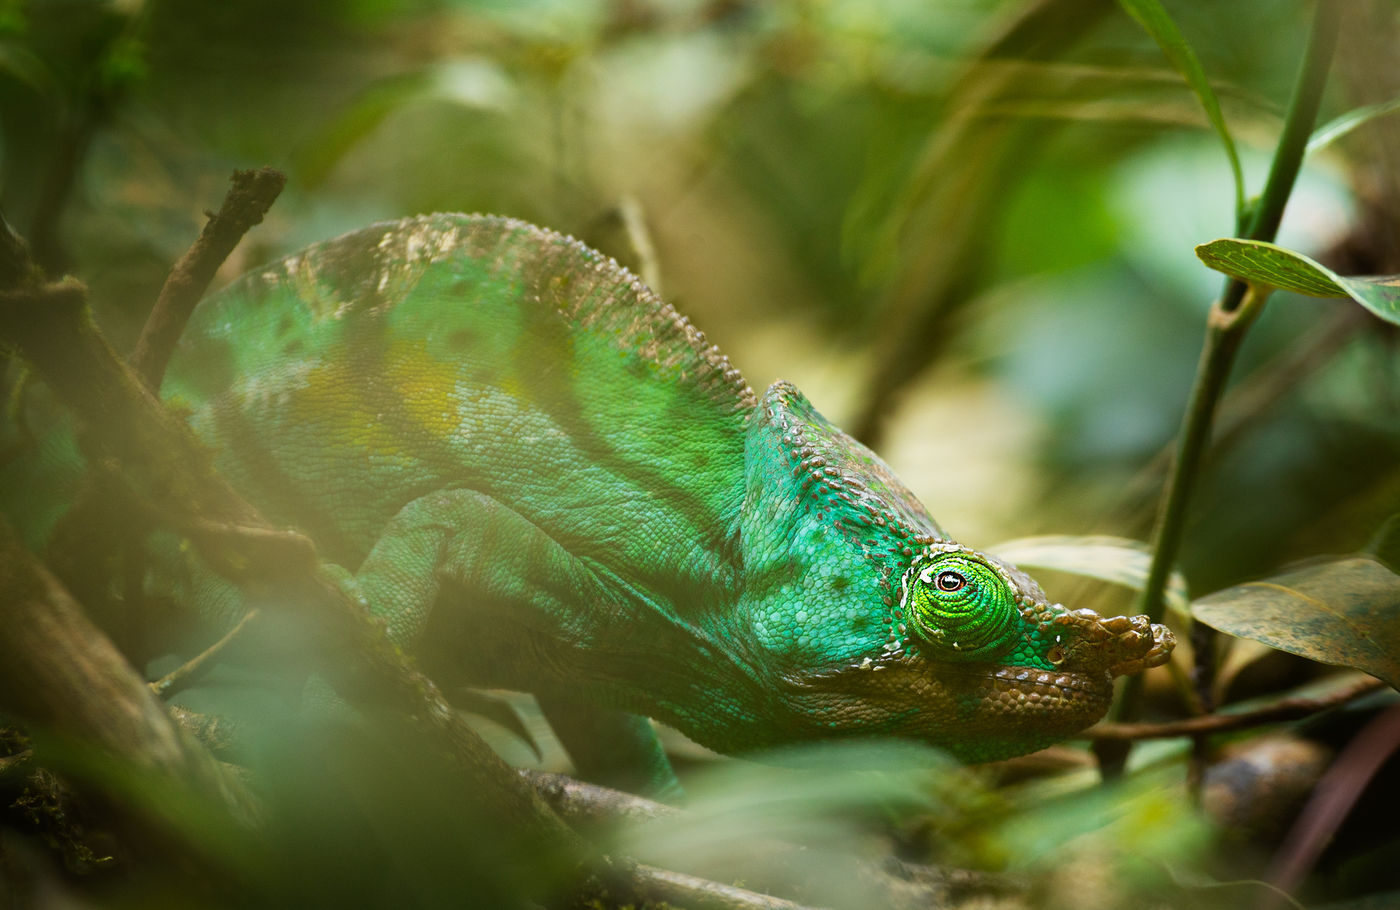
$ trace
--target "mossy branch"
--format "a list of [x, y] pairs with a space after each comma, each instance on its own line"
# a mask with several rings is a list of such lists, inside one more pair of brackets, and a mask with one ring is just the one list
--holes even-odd
[[86, 742], [118, 759], [167, 777], [173, 786], [186, 787], [227, 807], [235, 818], [247, 823], [257, 815], [254, 801], [237, 780], [191, 737], [184, 734], [138, 674], [101, 630], [94, 626], [62, 584], [22, 545], [7, 524], [0, 522], [0, 590], [7, 594], [5, 621], [0, 624], [0, 711], [50, 733]]

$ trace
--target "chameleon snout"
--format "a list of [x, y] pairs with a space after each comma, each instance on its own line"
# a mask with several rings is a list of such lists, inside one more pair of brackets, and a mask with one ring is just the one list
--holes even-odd
[[1146, 615], [1103, 617], [1088, 608], [1062, 613], [1054, 618], [1053, 623], [1071, 633], [1064, 657], [1064, 664], [1092, 671], [1101, 670], [1113, 676], [1132, 674], [1167, 663], [1175, 646], [1175, 636], [1165, 625], [1151, 623]]

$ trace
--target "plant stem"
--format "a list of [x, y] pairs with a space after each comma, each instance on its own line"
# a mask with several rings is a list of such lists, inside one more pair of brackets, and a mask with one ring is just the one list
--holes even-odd
[[[1204, 344], [1153, 537], [1153, 559], [1138, 607], [1155, 622], [1160, 621], [1165, 607], [1164, 590], [1182, 541], [1190, 497], [1209, 438], [1214, 414], [1245, 332], [1261, 310], [1268, 293], [1232, 280], [1210, 311]], [[1272, 241], [1295, 182], [1316, 117], [1338, 33], [1341, 5], [1337, 0], [1318, 0], [1304, 57], [1266, 185], [1251, 218], [1248, 238]], [[1135, 717], [1142, 684], [1140, 676], [1128, 678], [1111, 715], [1115, 721], [1127, 721]]]
[[[1250, 218], [1245, 235], [1248, 239], [1272, 241], [1276, 235], [1286, 205], [1306, 152], [1306, 147], [1315, 125], [1338, 35], [1342, 3], [1338, 0], [1318, 0], [1301, 69], [1290, 102], [1286, 119], [1264, 189]], [[1220, 304], [1227, 312], [1236, 309], [1245, 294], [1245, 284], [1237, 279], [1229, 279]]]

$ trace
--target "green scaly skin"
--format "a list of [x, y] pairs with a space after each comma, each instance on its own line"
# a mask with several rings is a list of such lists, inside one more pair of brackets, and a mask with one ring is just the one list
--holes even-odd
[[[918, 738], [969, 762], [1011, 757], [1060, 740], [1093, 723], [1108, 706], [1113, 676], [1163, 663], [1173, 647], [1171, 634], [1141, 618], [1107, 618], [1049, 603], [1037, 584], [1013, 567], [954, 543], [877, 456], [823, 419], [796, 388], [780, 381], [759, 397], [703, 336], [615, 263], [563, 236], [503, 218], [436, 215], [371, 226], [252, 272], [200, 306], [172, 363], [162, 394], [190, 411], [193, 427], [218, 451], [218, 468], [272, 519], [307, 531], [328, 559], [347, 568], [346, 581], [431, 671], [463, 681], [585, 701], [663, 720], [726, 754], [829, 737], [884, 735]], [[225, 593], [208, 609], [237, 610]]]

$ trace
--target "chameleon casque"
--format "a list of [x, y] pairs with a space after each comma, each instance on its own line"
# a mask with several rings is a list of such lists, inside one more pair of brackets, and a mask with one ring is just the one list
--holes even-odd
[[670, 723], [701, 743], [727, 754], [832, 737], [891, 736], [921, 740], [968, 762], [1019, 755], [1065, 738], [1099, 719], [1110, 700], [1113, 677], [1166, 662], [1174, 643], [1169, 631], [1140, 617], [1104, 617], [1049, 602], [1037, 583], [1014, 567], [954, 542], [876, 455], [826, 421], [794, 386], [778, 381], [760, 396], [699, 332], [615, 262], [562, 235], [500, 217], [434, 215], [376, 225], [321, 244], [244, 276], [198, 307], [165, 379], [162, 395], [188, 411], [192, 427], [215, 449], [218, 468], [272, 520], [304, 530], [403, 646], [434, 675], [465, 683], [535, 692], [579, 765], [603, 767], [625, 750], [642, 767], [641, 787], [663, 790], [670, 773], [641, 714]]

